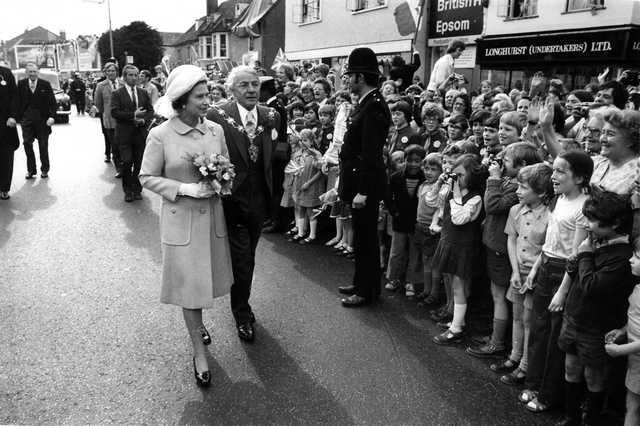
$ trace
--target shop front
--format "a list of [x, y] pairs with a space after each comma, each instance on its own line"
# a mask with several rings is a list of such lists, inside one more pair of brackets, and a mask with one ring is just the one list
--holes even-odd
[[528, 84], [533, 74], [540, 71], [550, 78], [558, 78], [563, 80], [568, 90], [584, 87], [588, 83], [596, 82], [599, 74], [609, 67], [609, 78], [617, 76], [620, 69], [637, 69], [640, 64], [640, 27], [628, 27], [624, 27], [579, 31], [494, 37], [488, 36], [477, 40], [477, 53], [476, 62], [481, 68], [481, 78], [489, 80], [508, 89], [528, 89]]

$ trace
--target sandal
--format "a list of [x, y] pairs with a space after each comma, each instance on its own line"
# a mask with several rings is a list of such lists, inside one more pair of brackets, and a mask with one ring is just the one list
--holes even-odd
[[500, 381], [504, 384], [511, 386], [519, 385], [525, 382], [526, 378], [526, 372], [518, 368], [510, 373], [506, 375], [500, 376]]
[[423, 304], [427, 306], [433, 305], [437, 303], [439, 303], [440, 299], [439, 295], [436, 295], [430, 294], [423, 300]]
[[289, 242], [293, 242], [295, 243], [305, 238], [305, 236], [303, 235], [296, 235], [288, 239]]
[[340, 239], [334, 238], [325, 243], [326, 248], [327, 247], [333, 247], [337, 245], [340, 241]]
[[490, 370], [498, 374], [502, 374], [509, 373], [517, 369], [519, 363], [508, 358], [500, 363], [494, 363], [489, 366]]
[[288, 231], [287, 231], [285, 235], [289, 237], [292, 237], [298, 233], [298, 229], [297, 228], [293, 228]]
[[299, 241], [300, 246], [301, 245], [305, 245], [310, 244], [316, 241], [316, 238], [312, 238], [308, 237]]
[[520, 402], [526, 404], [537, 398], [538, 392], [532, 390], [526, 389], [519, 393], [518, 399]]
[[525, 404], [525, 408], [531, 412], [535, 413], [539, 413], [544, 412], [550, 410], [551, 407], [539, 401], [537, 397]]

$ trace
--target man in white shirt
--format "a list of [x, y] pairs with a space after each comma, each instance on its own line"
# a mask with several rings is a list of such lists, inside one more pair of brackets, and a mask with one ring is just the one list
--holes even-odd
[[430, 79], [427, 88], [428, 91], [433, 91], [433, 92], [445, 90], [448, 82], [454, 79], [454, 61], [461, 56], [462, 52], [466, 47], [464, 42], [458, 39], [454, 39], [449, 44], [446, 51], [446, 54], [437, 60], [430, 75]]

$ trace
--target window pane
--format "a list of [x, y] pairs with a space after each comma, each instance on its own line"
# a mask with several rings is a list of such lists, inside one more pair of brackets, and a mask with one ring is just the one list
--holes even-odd
[[220, 37], [219, 41], [220, 47], [220, 56], [222, 57], [226, 57], [227, 55], [227, 43], [226, 34], [220, 34], [219, 37]]
[[569, 11], [576, 10], [580, 10], [589, 8], [591, 3], [591, 0], [568, 0], [567, 9]]

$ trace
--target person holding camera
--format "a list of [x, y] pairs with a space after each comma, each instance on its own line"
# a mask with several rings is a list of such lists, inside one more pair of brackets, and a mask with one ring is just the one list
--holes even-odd
[[466, 47], [465, 43], [459, 39], [453, 39], [447, 47], [446, 54], [436, 61], [430, 75], [430, 79], [426, 90], [435, 92], [444, 90], [457, 79], [454, 68], [455, 59], [459, 58]]

